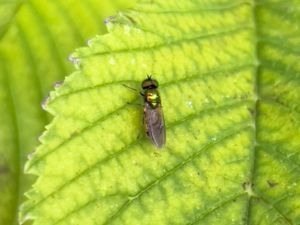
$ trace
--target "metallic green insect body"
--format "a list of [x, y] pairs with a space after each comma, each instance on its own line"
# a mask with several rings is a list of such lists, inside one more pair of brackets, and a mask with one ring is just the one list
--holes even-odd
[[161, 101], [159, 93], [157, 89], [158, 87], [158, 83], [157, 81], [152, 79], [149, 75], [142, 83], [142, 87], [144, 91], [140, 94], [144, 97], [144, 123], [146, 128], [146, 132], [148, 136], [151, 140], [154, 145], [158, 148], [162, 148], [165, 144], [166, 140], [166, 134], [163, 113], [161, 103]]

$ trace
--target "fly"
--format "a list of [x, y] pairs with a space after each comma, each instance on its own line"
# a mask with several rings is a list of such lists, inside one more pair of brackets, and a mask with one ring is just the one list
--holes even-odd
[[166, 134], [164, 120], [163, 112], [159, 93], [157, 89], [158, 87], [158, 82], [152, 78], [148, 75], [146, 79], [142, 82], [142, 86], [143, 92], [140, 92], [144, 99], [144, 123], [146, 130], [146, 135], [150, 138], [152, 142], [157, 148], [161, 148], [165, 145], [166, 139]]

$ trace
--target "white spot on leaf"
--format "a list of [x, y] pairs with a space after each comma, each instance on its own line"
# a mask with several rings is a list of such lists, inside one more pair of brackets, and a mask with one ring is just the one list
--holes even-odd
[[58, 88], [62, 86], [63, 85], [63, 81], [58, 81], [54, 83], [54, 88]]
[[114, 65], [116, 64], [116, 61], [112, 56], [109, 60], [109, 64]]
[[46, 110], [46, 107], [49, 101], [50, 97], [48, 96], [46, 96], [43, 100], [41, 104], [42, 109]]
[[68, 57], [68, 60], [74, 65], [75, 65], [76, 68], [79, 67], [80, 63], [80, 59], [71, 55]]
[[88, 41], [87, 39], [87, 44], [88, 46], [92, 46], [93, 42], [93, 39], [89, 39]]
[[132, 64], [136, 64], [136, 61], [133, 57], [130, 62]]
[[193, 103], [190, 99], [189, 101], [186, 102], [188, 103], [186, 103], [189, 108], [193, 108]]

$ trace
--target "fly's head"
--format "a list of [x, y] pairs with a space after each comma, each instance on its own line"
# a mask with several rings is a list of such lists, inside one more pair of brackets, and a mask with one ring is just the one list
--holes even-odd
[[158, 88], [158, 82], [156, 80], [152, 79], [152, 77], [148, 75], [147, 78], [148, 79], [145, 79], [142, 83], [142, 89], [145, 90], [154, 89]]

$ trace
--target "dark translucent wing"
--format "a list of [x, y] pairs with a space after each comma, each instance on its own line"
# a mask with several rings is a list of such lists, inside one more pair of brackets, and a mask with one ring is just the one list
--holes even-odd
[[144, 122], [145, 122], [148, 135], [155, 146], [159, 148], [163, 147], [165, 143], [166, 139], [166, 135], [164, 121], [163, 113], [161, 105], [160, 105], [154, 109], [148, 104], [150, 103], [145, 102], [144, 111], [144, 117], [145, 115]]

